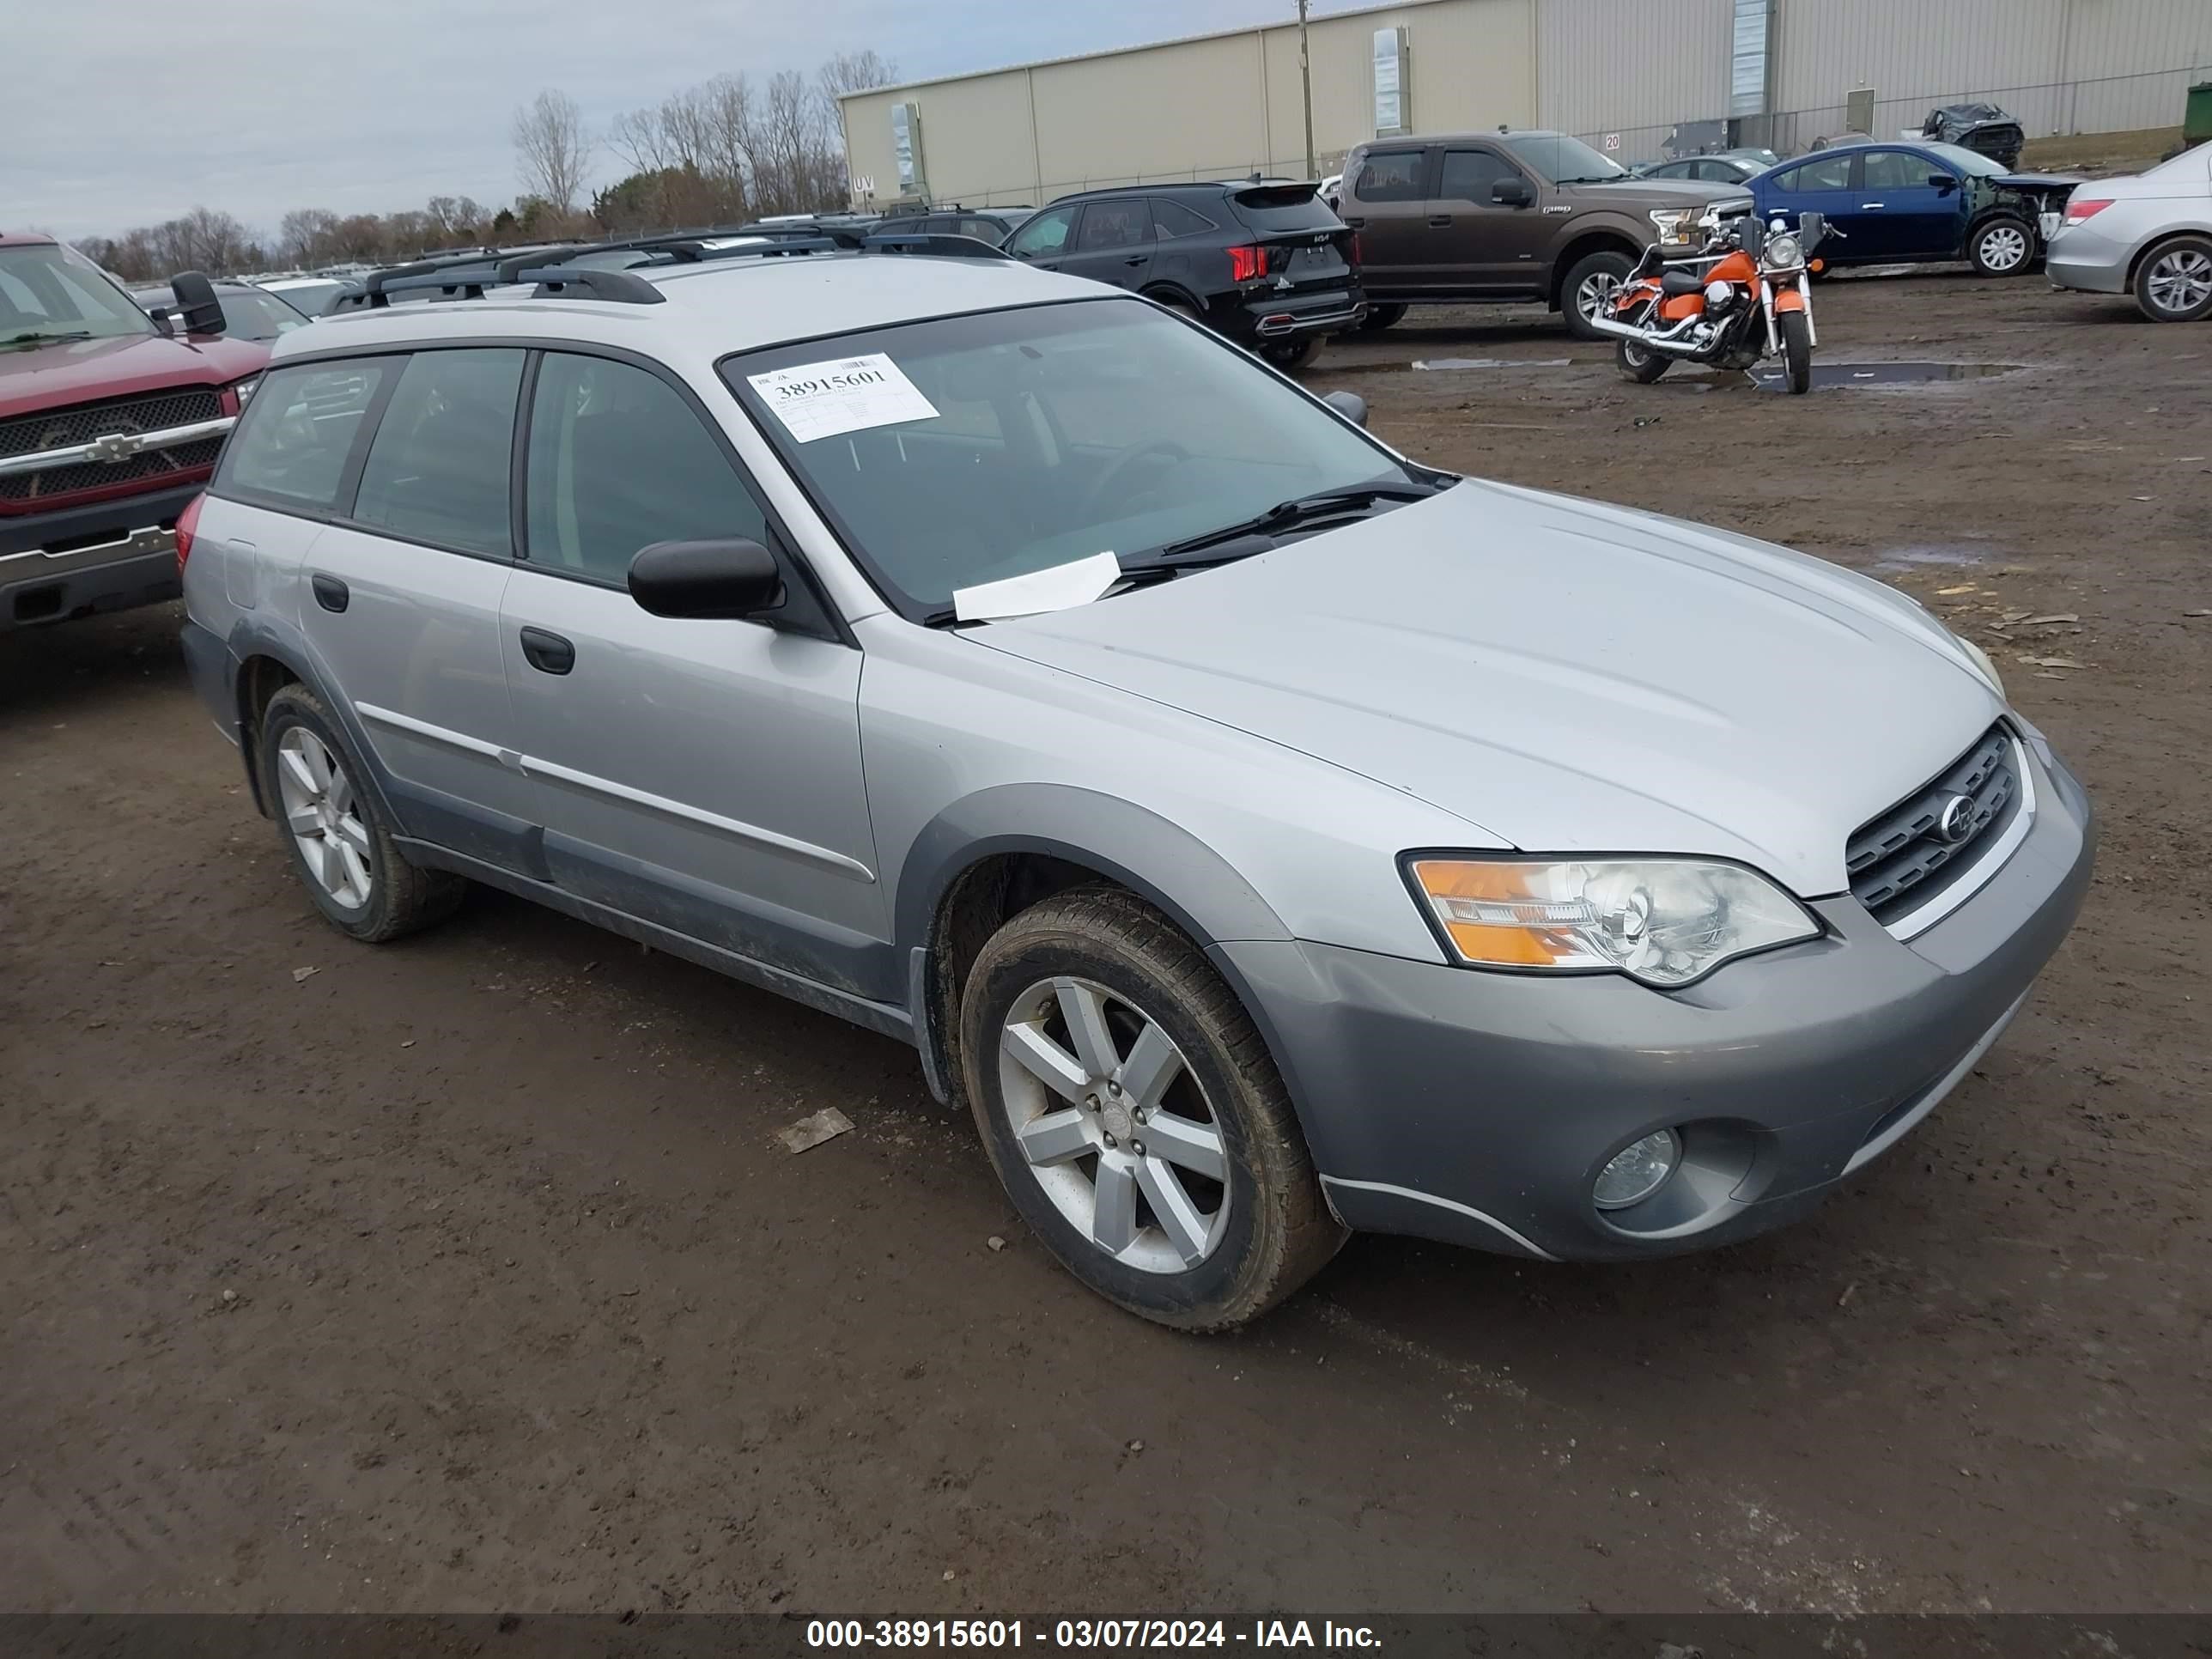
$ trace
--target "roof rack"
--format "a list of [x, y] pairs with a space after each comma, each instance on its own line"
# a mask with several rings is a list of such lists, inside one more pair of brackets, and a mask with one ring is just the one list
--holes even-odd
[[501, 277], [514, 283], [535, 283], [539, 285], [533, 297], [566, 297], [572, 289], [587, 298], [631, 304], [664, 304], [667, 298], [656, 286], [627, 272], [599, 270], [574, 270], [554, 264], [516, 270], [511, 278], [507, 277], [508, 265], [501, 266]]

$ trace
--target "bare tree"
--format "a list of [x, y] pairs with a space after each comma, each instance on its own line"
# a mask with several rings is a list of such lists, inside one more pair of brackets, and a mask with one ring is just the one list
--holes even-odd
[[884, 59], [871, 48], [860, 52], [838, 54], [827, 60], [817, 71], [817, 87], [830, 106], [833, 120], [837, 100], [850, 93], [896, 84], [898, 76], [896, 64]]
[[513, 119], [513, 138], [517, 152], [519, 176], [529, 194], [538, 197], [562, 216], [573, 212], [582, 188], [585, 171], [592, 147], [584, 131], [580, 108], [566, 93], [546, 88], [529, 105], [517, 108]]

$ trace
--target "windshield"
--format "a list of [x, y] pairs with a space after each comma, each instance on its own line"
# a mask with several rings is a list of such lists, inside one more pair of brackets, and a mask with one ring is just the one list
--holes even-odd
[[1533, 133], [1505, 136], [1499, 140], [1515, 155], [1553, 184], [1596, 183], [1630, 177], [1628, 171], [1579, 139], [1560, 134]]
[[1236, 349], [1139, 301], [1109, 299], [958, 316], [741, 355], [721, 363], [723, 377], [889, 599], [917, 618], [943, 610], [956, 591], [1112, 552], [1127, 566], [1156, 550], [1248, 520], [1288, 500], [1378, 479], [1400, 486], [1425, 483], [1379, 446]]
[[1962, 146], [1948, 143], [1934, 143], [1926, 147], [1949, 165], [1972, 176], [1993, 177], [2007, 173], [2010, 169], [1985, 155]]
[[0, 345], [52, 339], [119, 337], [155, 332], [151, 319], [93, 263], [70, 249], [52, 244], [0, 247]]

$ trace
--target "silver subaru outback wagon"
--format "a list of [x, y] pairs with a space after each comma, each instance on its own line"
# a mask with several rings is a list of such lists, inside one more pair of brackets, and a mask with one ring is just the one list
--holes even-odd
[[1012, 1202], [1072, 1273], [1126, 1310], [1188, 1329], [1236, 1326], [1291, 1293], [1357, 1228], [1422, 1235], [1538, 1260], [1641, 1258], [1735, 1241], [1798, 1217], [1916, 1127], [1998, 1037], [2070, 925], [2089, 878], [2094, 830], [2084, 791], [2005, 696], [1989, 660], [1898, 592], [1817, 560], [1696, 525], [1437, 472], [1368, 436], [1354, 399], [1334, 406], [1146, 300], [994, 258], [786, 251], [499, 288], [465, 303], [368, 309], [286, 336], [181, 541], [193, 677], [323, 916], [357, 940], [385, 941], [447, 915], [471, 881], [502, 888], [913, 1043], [933, 1093], [969, 1108]]

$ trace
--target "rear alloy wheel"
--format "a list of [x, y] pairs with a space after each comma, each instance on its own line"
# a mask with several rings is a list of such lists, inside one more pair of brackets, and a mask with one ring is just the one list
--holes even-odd
[[361, 781], [361, 773], [321, 702], [296, 683], [279, 690], [260, 719], [260, 772], [266, 796], [276, 816], [292, 864], [319, 912], [339, 930], [363, 942], [383, 942], [432, 924], [453, 913], [466, 890], [463, 879], [448, 872], [424, 870], [407, 862]]
[[2155, 321], [2190, 321], [2212, 314], [2212, 238], [2191, 236], [2168, 243], [2144, 258], [2136, 274], [2133, 290], [2139, 307], [2146, 316]]
[[2027, 270], [2034, 251], [2034, 232], [2025, 222], [2010, 216], [2001, 216], [1987, 221], [1972, 233], [1967, 250], [1972, 264], [1979, 274], [1988, 276], [2010, 276]]
[[1189, 1330], [1222, 1330], [1249, 1322], [1297, 1288], [1334, 1255], [1344, 1235], [1329, 1214], [1281, 1081], [1253, 1023], [1204, 955], [1156, 911], [1124, 890], [1093, 886], [1065, 892], [1013, 917], [987, 943], [969, 973], [961, 1006], [962, 1079], [988, 1154], [1013, 1206], [1073, 1276], [1123, 1308], [1158, 1322]]
[[1293, 341], [1263, 343], [1259, 346], [1259, 355], [1272, 366], [1285, 373], [1292, 372], [1306, 364], [1314, 356], [1319, 347], [1319, 337], [1310, 335]]
[[1571, 334], [1580, 339], [1596, 340], [1608, 337], [1593, 326], [1590, 321], [1610, 307], [1616, 292], [1635, 264], [1626, 254], [1602, 250], [1585, 256], [1571, 268], [1561, 287], [1562, 314]]

